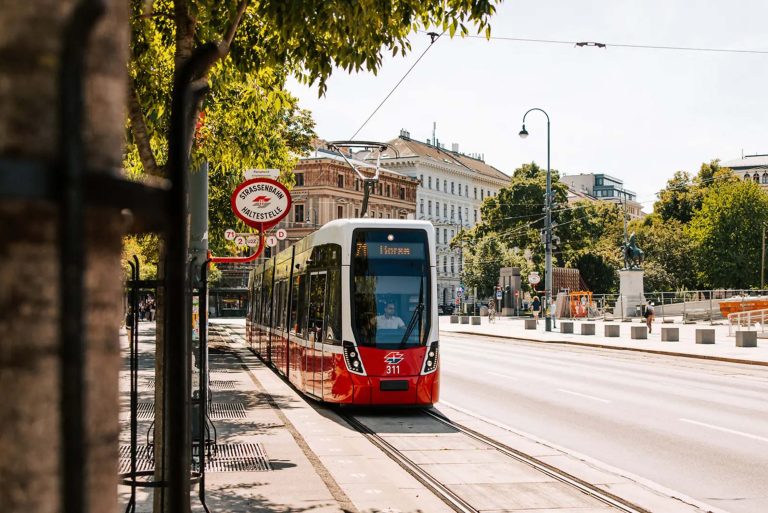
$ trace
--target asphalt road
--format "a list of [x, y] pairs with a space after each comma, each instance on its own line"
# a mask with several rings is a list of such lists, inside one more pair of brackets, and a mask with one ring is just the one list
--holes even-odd
[[768, 511], [768, 368], [594, 348], [579, 348], [553, 344], [519, 342], [445, 333], [441, 337], [441, 400], [605, 463], [732, 513], [762, 513]]

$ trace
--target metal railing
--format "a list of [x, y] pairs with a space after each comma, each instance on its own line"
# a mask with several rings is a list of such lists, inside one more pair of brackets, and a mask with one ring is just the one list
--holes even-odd
[[763, 309], [761, 310], [757, 310], [738, 312], [732, 313], [728, 315], [729, 329], [729, 336], [734, 336], [734, 328], [745, 328], [749, 331], [757, 331], [760, 333], [766, 333], [766, 322], [768, 322], [768, 309]]

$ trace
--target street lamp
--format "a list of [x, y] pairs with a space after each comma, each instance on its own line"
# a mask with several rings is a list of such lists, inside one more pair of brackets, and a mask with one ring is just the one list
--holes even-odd
[[552, 233], [551, 210], [552, 197], [551, 188], [550, 153], [550, 119], [547, 113], [543, 110], [539, 108], [534, 108], [529, 110], [524, 114], [522, 122], [522, 130], [518, 133], [521, 138], [526, 138], [529, 134], [525, 127], [525, 120], [527, 115], [533, 111], [538, 111], [544, 114], [547, 119], [547, 168], [546, 181], [545, 204], [545, 300], [544, 307], [546, 308], [545, 327], [545, 331], [551, 331], [551, 306], [552, 284]]

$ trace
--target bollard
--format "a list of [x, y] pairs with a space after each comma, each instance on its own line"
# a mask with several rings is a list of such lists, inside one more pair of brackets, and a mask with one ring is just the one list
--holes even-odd
[[571, 321], [561, 321], [560, 324], [560, 332], [563, 333], [574, 333], [574, 323]]
[[469, 324], [470, 320], [469, 316], [460, 316], [460, 324]]
[[582, 323], [580, 326], [580, 334], [583, 335], [595, 335], [596, 331], [595, 330], [595, 324], [593, 323]]
[[661, 342], [675, 342], [679, 341], [679, 328], [675, 327], [661, 327]]
[[736, 347], [757, 347], [757, 331], [746, 331], [742, 330], [735, 332], [736, 338]]
[[618, 325], [611, 325], [608, 324], [604, 325], [604, 333], [605, 337], [613, 337], [615, 338], [620, 337], [620, 326]]
[[631, 326], [631, 339], [647, 339], [647, 326]]
[[480, 325], [481, 323], [481, 317], [479, 316], [471, 316], [471, 325]]
[[450, 318], [450, 322], [451, 324], [455, 324], [459, 323], [459, 316], [457, 315], [451, 315]]
[[525, 329], [528, 330], [533, 330], [537, 329], [537, 323], [535, 319], [525, 319]]
[[715, 329], [705, 329], [695, 329], [695, 344], [715, 344]]

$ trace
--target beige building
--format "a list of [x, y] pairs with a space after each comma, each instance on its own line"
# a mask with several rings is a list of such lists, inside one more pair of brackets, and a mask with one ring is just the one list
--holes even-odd
[[737, 176], [745, 180], [752, 180], [761, 185], [761, 188], [768, 189], [768, 155], [763, 154], [761, 155], [749, 155], [745, 156], [740, 159], [733, 160], [721, 163], [721, 167], [732, 169]]
[[[332, 220], [344, 218], [360, 218], [363, 199], [363, 183], [342, 157], [336, 152], [318, 149], [307, 156], [301, 158], [294, 171], [296, 178], [296, 185], [291, 192], [292, 198], [292, 211], [278, 226], [288, 230], [288, 238], [277, 246], [278, 251], [309, 234], [319, 227]], [[381, 171], [378, 182], [369, 199], [367, 213], [369, 218], [392, 219], [413, 219], [416, 211], [416, 192], [418, 181], [392, 170], [387, 169]], [[349, 158], [351, 162], [357, 166], [369, 166], [360, 170], [365, 176], [372, 177], [374, 170], [371, 164]]]

